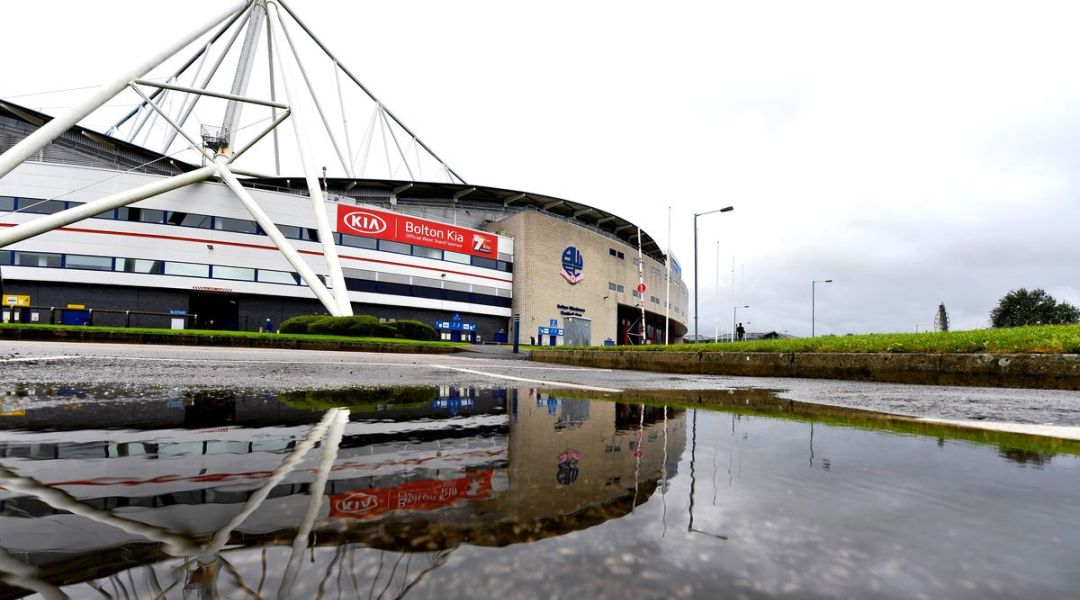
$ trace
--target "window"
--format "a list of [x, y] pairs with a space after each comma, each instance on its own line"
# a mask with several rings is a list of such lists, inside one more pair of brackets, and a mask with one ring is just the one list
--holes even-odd
[[508, 262], [500, 260], [501, 261], [497, 261], [497, 269], [500, 271], [509, 272], [513, 272], [513, 263]]
[[209, 265], [187, 263], [175, 262], [164, 262], [164, 274], [169, 275], [196, 277], [209, 277], [210, 273], [210, 269]]
[[348, 234], [341, 234], [341, 245], [346, 246], [360, 248], [373, 249], [377, 249], [377, 243], [375, 239]]
[[73, 255], [70, 254], [66, 256], [65, 263], [65, 268], [109, 271], [113, 270], [113, 257], [107, 257], [95, 256]]
[[612, 291], [616, 291], [618, 286], [614, 283], [613, 282], [609, 282], [608, 289]]
[[617, 256], [617, 251], [613, 248], [609, 248], [609, 255], [612, 256]]
[[57, 200], [48, 200], [44, 201], [35, 199], [20, 198], [18, 204], [19, 204], [20, 212], [34, 214], [53, 214], [64, 210], [64, 202]]
[[320, 242], [319, 237], [317, 229], [311, 228], [301, 228], [302, 239], [307, 241]]
[[212, 218], [207, 215], [203, 215], [173, 211], [167, 213], [166, 222], [171, 225], [183, 226], [201, 228], [207, 229], [211, 228]]
[[0, 211], [9, 212], [15, 210], [15, 198], [8, 196], [0, 196]]
[[499, 260], [511, 263], [513, 262], [513, 255], [508, 253], [500, 252], [497, 254]]
[[111, 209], [93, 216], [90, 218], [104, 219], [108, 219], [112, 220], [116, 218], [116, 209]]
[[301, 228], [296, 226], [286, 225], [275, 225], [279, 230], [286, 238], [293, 239], [302, 239]]
[[443, 251], [437, 249], [421, 247], [422, 246], [412, 246], [412, 253], [414, 256], [418, 256], [440, 260], [442, 259]]
[[449, 251], [443, 251], [443, 259], [447, 261], [466, 265], [471, 264], [471, 259], [470, 255]]
[[378, 249], [384, 251], [407, 255], [411, 254], [411, 245], [384, 240], [379, 240], [378, 245]]
[[212, 268], [213, 278], [246, 281], [255, 281], [255, 269], [250, 268], [227, 266], [214, 265]]
[[267, 283], [287, 284], [294, 285], [298, 284], [297, 275], [294, 273], [261, 269], [257, 271], [257, 281]]
[[635, 297], [640, 297], [640, 293], [635, 289], [633, 290], [632, 291], [632, 295]]
[[624, 293], [625, 291], [625, 289], [623, 285], [618, 283], [616, 292]]
[[122, 207], [117, 209], [117, 220], [152, 223], [164, 223], [164, 211], [153, 209], [147, 209], [131, 207]]
[[14, 264], [20, 266], [57, 268], [61, 267], [61, 255], [57, 254], [22, 252], [14, 252], [15, 257]]
[[218, 216], [214, 218], [214, 229], [225, 231], [253, 234], [257, 234], [259, 231], [257, 223], [251, 220], [238, 219]]
[[123, 272], [150, 274], [161, 274], [163, 271], [163, 265], [162, 261], [127, 258], [118, 258], [116, 262], [115, 270]]
[[622, 251], [618, 251], [617, 253], [617, 257], [620, 259], [624, 259], [625, 257], [624, 253]]
[[496, 260], [476, 256], [472, 256], [472, 265], [484, 268], [493, 269], [497, 269], [498, 265]]
[[0, 265], [6, 265], [11, 264], [12, 252], [8, 251], [0, 250]]

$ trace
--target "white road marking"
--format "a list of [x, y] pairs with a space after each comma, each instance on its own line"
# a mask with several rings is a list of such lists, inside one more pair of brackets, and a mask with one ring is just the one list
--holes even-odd
[[78, 357], [74, 355], [53, 355], [55, 356], [32, 357], [22, 357], [16, 358], [0, 359], [0, 363], [15, 362], [28, 362], [43, 361], [62, 360], [76, 358]]
[[433, 367], [494, 378], [545, 385], [555, 387], [566, 387], [591, 391], [595, 391], [611, 393], [620, 393], [624, 390], [619, 389], [585, 385], [566, 382], [538, 380], [484, 372], [475, 370], [455, 367], [444, 365], [432, 364]]
[[[141, 361], [207, 363], [272, 364], [311, 365], [373, 366], [407, 367], [411, 368], [416, 367], [418, 363], [402, 362], [398, 363], [378, 362], [315, 361], [268, 360], [215, 358], [211, 359], [195, 358], [145, 357], [98, 355], [81, 357], [87, 359]], [[487, 364], [486, 368], [504, 368], [558, 371], [605, 372], [611, 372], [611, 369], [598, 369], [582, 367], [562, 367], [520, 366], [512, 364]], [[463, 359], [472, 361], [478, 359]], [[28, 360], [40, 360], [38, 359], [24, 359]]]

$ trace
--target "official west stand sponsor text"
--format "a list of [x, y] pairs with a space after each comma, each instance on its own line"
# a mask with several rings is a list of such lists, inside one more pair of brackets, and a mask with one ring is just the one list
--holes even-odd
[[426, 220], [402, 214], [364, 208], [338, 205], [337, 228], [339, 232], [451, 251], [493, 259], [498, 259], [497, 239], [495, 235], [433, 221]]

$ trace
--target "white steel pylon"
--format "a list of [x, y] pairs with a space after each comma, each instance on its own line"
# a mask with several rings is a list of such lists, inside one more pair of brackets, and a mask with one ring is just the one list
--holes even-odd
[[[0, 231], [0, 248], [135, 202], [216, 177], [231, 190], [330, 314], [341, 317], [352, 313], [320, 180], [320, 167], [325, 156], [333, 157], [343, 177], [364, 176], [371, 149], [372, 126], [379, 121], [389, 180], [403, 167], [408, 174], [428, 172], [444, 174], [450, 182], [465, 182], [370, 92], [281, 0], [232, 0], [227, 10], [169, 46], [88, 94], [80, 103], [46, 123], [0, 156], [0, 179], [73, 126], [123, 92], [135, 94], [138, 106], [107, 130], [115, 136], [126, 130], [126, 140], [148, 144], [159, 134], [162, 154], [188, 154], [203, 165], [187, 172], [55, 213]], [[267, 156], [271, 145], [275, 173], [280, 174], [283, 149], [290, 152], [305, 181], [329, 277], [329, 289], [252, 197], [238, 177], [262, 172], [254, 162]], [[338, 115], [334, 115], [317, 90], [318, 83], [301, 59], [303, 41], [313, 44], [329, 60], [335, 82], [322, 88], [337, 94]], [[360, 151], [354, 155], [346, 111], [362, 105], [363, 99], [374, 111]], [[197, 133], [189, 122], [201, 100], [225, 102], [220, 128], [201, 125]], [[265, 57], [269, 99], [249, 92], [258, 61], [262, 29], [266, 30]], [[196, 52], [177, 68], [160, 77], [151, 74], [191, 46]], [[219, 68], [232, 57], [236, 66], [227, 92], [217, 89]], [[245, 126], [240, 124], [243, 107], [257, 108], [270, 114]], [[296, 146], [283, 147], [277, 129], [288, 119]], [[321, 139], [329, 141], [330, 152], [318, 152], [310, 144]], [[293, 38], [286, 17], [307, 36], [302, 39]], [[238, 52], [230, 53], [242, 30], [246, 33]], [[284, 103], [276, 97], [279, 82], [284, 93]], [[341, 86], [342, 73], [354, 86]], [[316, 114], [323, 128], [311, 128]], [[260, 143], [271, 133], [272, 144]], [[403, 147], [397, 133], [407, 141]]]

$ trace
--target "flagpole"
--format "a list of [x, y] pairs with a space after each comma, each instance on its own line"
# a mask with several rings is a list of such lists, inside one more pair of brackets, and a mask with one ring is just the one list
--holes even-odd
[[667, 247], [665, 264], [666, 270], [665, 312], [665, 324], [664, 341], [665, 345], [670, 344], [669, 332], [670, 330], [670, 308], [671, 304], [670, 299], [671, 275], [671, 206], [668, 206], [668, 213]]

